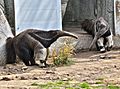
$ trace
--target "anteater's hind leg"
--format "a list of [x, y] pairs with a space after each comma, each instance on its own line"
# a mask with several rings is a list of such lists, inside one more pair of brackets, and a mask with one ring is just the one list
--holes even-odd
[[103, 53], [104, 52], [106, 51], [104, 45], [104, 38], [102, 37], [98, 39], [97, 42], [98, 48], [99, 46], [99, 51]]
[[106, 37], [107, 42], [106, 43], [106, 47], [108, 51], [110, 51], [113, 45], [113, 39], [111, 34], [110, 36]]
[[16, 53], [20, 59], [24, 62], [26, 66], [36, 65], [35, 60], [33, 58], [33, 52], [26, 47], [22, 46], [20, 47], [18, 47], [14, 50], [16, 50]]

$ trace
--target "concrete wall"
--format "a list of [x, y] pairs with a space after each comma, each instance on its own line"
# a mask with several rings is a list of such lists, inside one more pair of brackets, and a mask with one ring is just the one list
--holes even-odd
[[81, 20], [82, 22], [85, 19], [94, 19], [101, 16], [105, 18], [111, 26], [112, 30], [113, 28], [113, 33], [114, 31], [114, 8], [113, 9], [114, 5], [114, 0], [69, 0], [68, 3], [66, 10], [66, 11], [63, 21], [63, 25], [67, 27], [80, 27]]
[[13, 34], [15, 35], [15, 21], [14, 8], [14, 0], [4, 0], [5, 12], [5, 14], [10, 25], [12, 29]]

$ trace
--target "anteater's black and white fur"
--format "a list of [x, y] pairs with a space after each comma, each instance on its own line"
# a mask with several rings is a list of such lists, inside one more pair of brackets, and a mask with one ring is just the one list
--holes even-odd
[[24, 62], [26, 66], [29, 66], [38, 65], [35, 60], [40, 60], [41, 67], [42, 66], [46, 66], [47, 64], [46, 65], [46, 60], [48, 55], [47, 54], [47, 50], [51, 45], [53, 43], [60, 37], [64, 36], [68, 36], [76, 38], [78, 37], [73, 34], [68, 32], [58, 30], [54, 30], [46, 31], [33, 29], [29, 29], [27, 30], [26, 30], [22, 32], [13, 38], [9, 38], [6, 40], [7, 56], [8, 63], [14, 63], [16, 59], [16, 55]]
[[104, 52], [111, 49], [113, 45], [113, 40], [112, 36], [113, 36], [111, 29], [107, 21], [102, 17], [99, 18], [95, 20], [92, 19], [88, 20], [90, 19], [85, 19], [81, 24], [81, 26], [84, 30], [88, 32], [88, 34], [92, 35], [93, 37], [94, 38], [92, 44], [91, 42], [90, 50], [91, 48], [94, 42], [95, 43], [96, 43], [97, 50], [101, 51], [99, 52]]

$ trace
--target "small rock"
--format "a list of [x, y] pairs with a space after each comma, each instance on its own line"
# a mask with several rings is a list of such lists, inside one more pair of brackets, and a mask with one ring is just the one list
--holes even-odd
[[18, 76], [15, 76], [15, 78], [18, 78]]
[[46, 71], [47, 74], [55, 74], [55, 72], [53, 71]]
[[101, 54], [100, 59], [105, 59], [107, 57], [103, 55], [102, 56]]
[[29, 68], [26, 66], [21, 68], [23, 69], [21, 70], [27, 70]]
[[66, 78], [61, 79], [64, 81], [68, 81], [70, 79]]
[[27, 78], [26, 78], [22, 76], [21, 75], [20, 80], [27, 80]]
[[114, 65], [115, 68], [118, 66]]
[[13, 80], [7, 77], [4, 77], [0, 80], [2, 80], [8, 81]]
[[52, 80], [57, 80], [61, 78], [58, 76], [54, 77], [53, 76]]
[[6, 69], [6, 66], [4, 66], [3, 69]]
[[34, 80], [38, 80], [40, 78], [35, 77], [31, 78]]

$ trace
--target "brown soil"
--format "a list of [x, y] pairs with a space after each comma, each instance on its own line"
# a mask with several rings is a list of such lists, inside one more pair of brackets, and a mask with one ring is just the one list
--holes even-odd
[[112, 51], [104, 53], [99, 53], [95, 51], [87, 52], [81, 52], [74, 57], [73, 59], [75, 62], [76, 63], [70, 66], [58, 67], [40, 68], [36, 66], [32, 66], [26, 67], [23, 63], [19, 63], [12, 65], [7, 65], [3, 67], [0, 67], [0, 89], [38, 89], [37, 87], [33, 86], [31, 86], [31, 84], [36, 83], [45, 83], [49, 81], [62, 80], [71, 80], [79, 82], [87, 82], [92, 85], [96, 85], [96, 81], [97, 82], [102, 80], [103, 83], [107, 85], [108, 83], [117, 84], [119, 85], [120, 83], [120, 51], [119, 51], [113, 50], [115, 51]]

